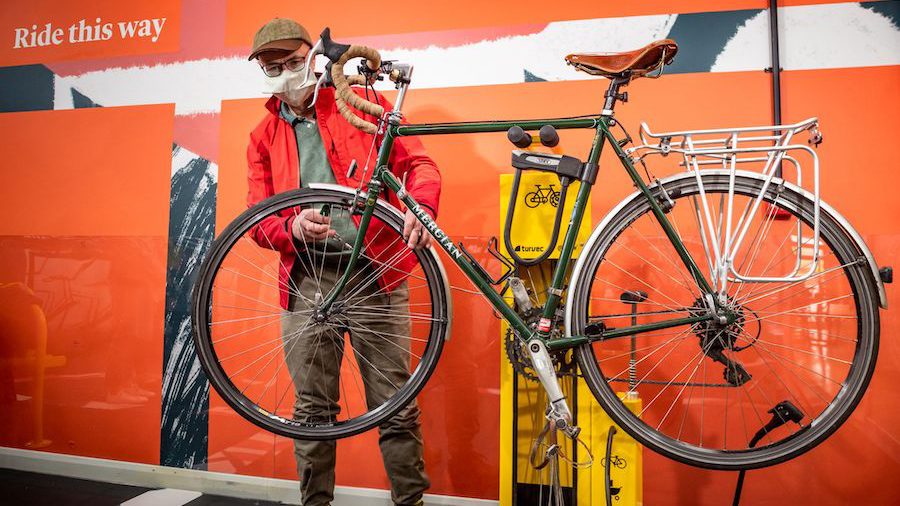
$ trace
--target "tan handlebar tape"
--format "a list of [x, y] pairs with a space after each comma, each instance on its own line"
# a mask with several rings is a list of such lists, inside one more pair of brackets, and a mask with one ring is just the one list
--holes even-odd
[[[352, 111], [340, 94], [336, 94], [335, 99], [338, 110], [352, 126], [363, 131], [374, 135], [377, 131], [377, 126], [372, 123], [361, 118]], [[349, 85], [361, 85], [365, 83], [365, 77], [360, 75], [355, 75], [347, 78], [346, 83]]]
[[377, 126], [359, 117], [350, 110], [349, 106], [368, 114], [378, 117], [383, 116], [384, 108], [359, 96], [350, 89], [350, 84], [363, 84], [366, 79], [362, 76], [354, 76], [348, 79], [343, 70], [346, 63], [351, 59], [357, 57], [367, 58], [367, 65], [374, 70], [378, 69], [381, 63], [380, 55], [376, 50], [364, 46], [352, 45], [332, 67], [332, 80], [336, 89], [336, 100], [337, 106], [342, 115], [355, 127], [368, 133], [376, 134]]

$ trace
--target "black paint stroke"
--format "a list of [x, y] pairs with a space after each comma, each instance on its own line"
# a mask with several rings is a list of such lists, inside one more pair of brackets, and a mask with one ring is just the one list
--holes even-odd
[[[209, 384], [196, 356], [191, 333], [190, 300], [192, 288], [201, 262], [214, 236], [217, 182], [211, 172], [212, 164], [198, 155], [173, 174], [171, 188], [164, 339], [160, 463], [167, 466], [201, 469], [206, 469], [208, 452]], [[182, 148], [173, 145], [173, 159]]]

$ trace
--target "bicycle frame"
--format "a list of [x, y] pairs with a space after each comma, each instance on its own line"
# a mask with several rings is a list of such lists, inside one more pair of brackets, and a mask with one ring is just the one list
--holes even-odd
[[529, 341], [534, 338], [541, 339], [549, 350], [560, 350], [599, 340], [605, 340], [710, 320], [716, 317], [719, 304], [715, 297], [707, 297], [713, 306], [707, 314], [637, 325], [608, 331], [595, 335], [581, 335], [550, 340], [549, 326], [559, 305], [566, 272], [575, 246], [577, 235], [593, 185], [582, 180], [574, 205], [541, 320], [542, 324], [537, 331], [531, 329], [492, 287], [474, 266], [408, 192], [402, 182], [388, 170], [387, 164], [396, 137], [447, 134], [463, 134], [505, 131], [515, 125], [527, 131], [537, 130], [546, 124], [558, 129], [583, 129], [592, 128], [596, 131], [587, 164], [597, 165], [604, 145], [608, 142], [613, 147], [628, 175], [648, 200], [655, 216], [686, 267], [696, 281], [704, 296], [714, 293], [708, 282], [669, 221], [653, 193], [644, 181], [610, 130], [611, 114], [602, 114], [595, 117], [566, 119], [474, 122], [446, 124], [415, 124], [383, 123], [384, 136], [379, 151], [373, 176], [367, 186], [366, 203], [347, 270], [323, 303], [323, 307], [329, 307], [343, 288], [358, 259], [363, 246], [363, 238], [382, 188], [386, 187], [397, 195], [439, 245], [478, 289], [496, 311], [504, 317], [515, 331]]

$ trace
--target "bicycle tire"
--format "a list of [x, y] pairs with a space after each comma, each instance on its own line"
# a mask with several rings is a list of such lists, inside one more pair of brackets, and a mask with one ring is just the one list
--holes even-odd
[[525, 203], [528, 208], [534, 208], [541, 204], [541, 199], [540, 195], [536, 192], [530, 192], [525, 195]]
[[[193, 336], [199, 359], [213, 387], [227, 404], [245, 419], [270, 432], [295, 439], [318, 440], [331, 440], [355, 435], [382, 424], [411, 402], [424, 386], [436, 367], [444, 342], [449, 336], [451, 309], [446, 274], [433, 248], [405, 251], [415, 255], [419, 266], [416, 276], [423, 279], [427, 297], [421, 291], [417, 293], [429, 315], [421, 334], [425, 335], [422, 353], [405, 383], [380, 405], [370, 407], [363, 397], [364, 413], [338, 420], [339, 413], [328, 419], [299, 421], [279, 413], [281, 401], [275, 407], [260, 405], [260, 401], [249, 398], [235, 382], [237, 374], [224, 366], [217, 352], [217, 341], [213, 336], [213, 293], [216, 279], [223, 270], [222, 263], [255, 226], [267, 217], [305, 206], [327, 204], [333, 209], [351, 209], [354, 204], [353, 189], [328, 185], [332, 188], [301, 189], [285, 192], [266, 199], [251, 207], [231, 222], [213, 243], [201, 267], [193, 290], [192, 307]], [[403, 229], [403, 214], [380, 200], [373, 214], [373, 223], [378, 219], [387, 226], [382, 229], [399, 235]], [[346, 364], [351, 360], [341, 337], [341, 358], [348, 361], [338, 366], [338, 375], [355, 374], [351, 366], [348, 374]], [[351, 343], [350, 347], [356, 361], [367, 360]], [[268, 351], [283, 359], [291, 350]], [[294, 386], [289, 386], [296, 398], [304, 394]], [[408, 319], [425, 319], [415, 313], [409, 312]], [[276, 384], [279, 371], [275, 371], [270, 382]], [[272, 348], [287, 347], [281, 340]], [[385, 315], [380, 318], [396, 318], [398, 315]], [[285, 319], [284, 313], [271, 318]], [[345, 395], [343, 401], [349, 405], [349, 396]], [[386, 262], [381, 268], [386, 269], [391, 266]], [[364, 395], [356, 384], [361, 396], [368, 395], [368, 389]], [[358, 373], [362, 362], [356, 364]], [[246, 345], [250, 351], [255, 345]], [[370, 361], [367, 367], [376, 367]]]
[[[773, 310], [768, 312], [748, 307], [760, 299], [746, 296], [739, 302], [738, 295], [728, 301], [740, 307], [764, 314], [745, 318], [741, 325], [745, 325], [752, 320], [758, 322], [759, 334], [752, 341], [747, 337], [751, 334], [742, 328], [734, 334], [749, 343], [745, 348], [755, 349], [759, 357], [753, 358], [753, 364], [764, 363], [771, 371], [755, 367], [749, 380], [729, 375], [729, 368], [707, 358], [711, 349], [698, 346], [700, 359], [686, 381], [680, 369], [660, 388], [661, 383], [654, 384], [648, 379], [653, 371], [648, 372], [636, 383], [637, 374], [630, 376], [640, 361], [633, 365], [630, 361], [637, 358], [636, 346], [620, 347], [628, 358], [629, 379], [619, 378], [612, 372], [622, 365], [621, 356], [608, 355], [616, 340], [610, 340], [608, 344], [602, 341], [580, 346], [576, 349], [576, 356], [585, 380], [593, 395], [615, 422], [639, 442], [656, 452], [680, 462], [698, 467], [722, 470], [753, 469], [777, 464], [798, 456], [811, 449], [826, 439], [848, 418], [863, 396], [874, 369], [877, 357], [880, 327], [875, 280], [860, 247], [834, 217], [829, 214], [827, 206], [822, 207], [820, 245], [831, 250], [828, 256], [822, 256], [819, 261], [823, 266], [823, 273], [816, 272], [815, 276], [817, 293], [805, 287], [806, 281], [797, 292], [778, 295], [773, 305], [786, 304], [791, 297], [801, 296], [801, 300], [814, 294], [848, 286], [850, 290], [844, 297], [853, 296], [852, 310], [857, 316], [829, 314], [817, 315], [811, 309], [809, 317], [805, 313], [791, 314], [788, 318], [799, 317], [817, 321], [822, 328], [813, 329], [812, 335], [819, 335], [818, 346], [829, 351], [816, 354], [803, 348], [807, 343], [800, 341], [798, 349], [767, 340], [798, 333], [776, 318], [797, 311], [793, 309], [781, 312]], [[636, 249], [637, 242], [629, 240], [633, 237], [638, 238], [639, 221], [643, 216], [652, 220], [665, 243], [671, 245], [652, 216], [649, 204], [643, 194], [635, 193], [616, 208], [605, 226], [598, 227], [587, 244], [574, 270], [573, 289], [569, 296], [567, 326], [570, 335], [583, 334], [591, 313], [591, 303], [596, 307], [607, 302], [592, 300], [591, 291], [596, 279], [598, 289], [606, 283], [607, 294], [613, 287], [609, 286], [610, 279], [600, 278], [599, 272], [608, 277], [617, 262], [622, 263], [627, 249]], [[803, 365], [802, 360], [809, 360], [812, 355], [818, 366], [828, 366], [837, 371], [836, 377], [840, 382], [821, 374], [823, 378], [836, 382], [834, 397], [823, 396], [820, 400], [824, 405], [821, 411], [804, 413], [805, 426], [798, 428], [792, 424], [786, 425], [787, 429], [773, 429], [764, 435], [768, 440], [756, 447], [749, 441], [741, 444], [740, 430], [728, 426], [729, 408], [733, 413], [735, 404], [744, 424], [743, 435], [748, 440], [757, 426], [755, 421], [748, 431], [746, 403], [751, 404], [761, 425], [770, 418], [767, 414], [762, 417], [749, 392], [740, 381], [760, 381], [756, 393], [757, 397], [765, 393], [761, 385], [764, 380], [771, 378], [774, 386], [779, 380], [785, 391], [797, 396], [797, 389], [792, 392], [788, 384], [796, 384], [788, 373], [792, 371], [798, 381], [802, 377], [791, 364]], [[814, 203], [806, 194], [788, 185], [772, 184], [766, 192], [765, 199], [774, 208], [787, 210], [808, 229], [813, 218]], [[688, 395], [687, 400], [676, 398], [661, 417], [659, 407], [649, 412], [650, 403], [642, 404], [641, 412], [651, 421], [643, 420], [632, 412], [615, 392], [616, 387], [626, 381], [636, 389], [645, 402], [651, 399], [649, 393], [656, 392], [653, 402], [665, 395], [665, 391], [674, 384], [682, 388], [676, 396]], [[682, 212], [689, 215], [695, 212], [688, 205], [689, 199], [698, 195], [698, 186], [693, 172], [671, 177], [662, 183], [675, 201], [675, 210], [682, 204]], [[707, 434], [704, 442], [704, 403], [694, 398], [699, 388], [701, 395], [719, 402], [722, 407], [716, 412], [719, 422], [724, 418], [724, 426], [718, 439]], [[735, 182], [735, 195], [751, 198], [761, 191], [763, 179], [761, 175], [738, 172]], [[709, 172], [701, 175], [707, 196], [718, 194], [727, 195], [729, 180], [728, 171]], [[704, 364], [704, 378], [707, 372], [707, 364], [720, 365], [723, 372], [718, 384], [690, 383], [700, 366], [700, 362]], [[840, 348], [853, 355], [846, 366], [846, 375], [841, 378], [841, 364], [831, 364], [837, 359], [835, 354]], [[844, 321], [855, 317], [856, 343], [849, 334], [829, 334], [829, 327], [838, 326], [834, 321], [842, 322], [838, 328], [843, 331], [854, 329], [854, 323]], [[680, 343], [671, 347], [669, 353], [688, 338], [707, 335], [700, 326], [683, 332]], [[685, 411], [676, 435], [673, 420], [667, 420], [677, 405]], [[729, 393], [732, 388], [742, 388], [748, 402], [729, 402]], [[792, 357], [801, 356], [801, 362], [777, 358], [781, 349], [774, 346], [791, 348]], [[809, 307], [835, 306], [834, 312], [845, 309], [828, 300], [814, 302], [809, 306], [797, 306], [805, 311]], [[684, 429], [690, 408], [694, 432], [691, 438]], [[644, 272], [654, 272], [651, 259], [634, 260], [635, 265], [645, 262]], [[797, 245], [793, 251], [801, 257], [806, 240], [796, 239]], [[649, 291], [649, 299], [661, 296], [649, 284], [638, 288]], [[728, 448], [728, 436], [736, 432], [739, 443]], [[811, 390], [816, 383], [827, 384], [824, 379], [816, 379], [804, 385]], [[839, 279], [836, 283], [823, 288], [818, 286], [832, 279]], [[649, 352], [650, 347], [644, 348], [644, 356], [651, 355], [666, 344]], [[728, 346], [719, 329], [715, 339]], [[674, 306], [675, 311], [689, 311], [689, 306]], [[665, 362], [667, 356], [657, 359], [656, 368]], [[694, 238], [691, 247], [699, 250], [698, 239]], [[796, 288], [796, 284], [785, 283], [785, 290]], [[828, 278], [825, 274], [825, 263], [836, 265], [828, 269]], [[809, 329], [797, 325], [800, 333], [809, 333]], [[772, 366], [773, 362], [782, 367], [783, 375]], [[815, 403], [808, 401], [810, 396], [801, 394], [808, 406]], [[673, 281], [661, 281], [658, 285], [674, 285]], [[672, 248], [670, 257], [680, 264]], [[772, 257], [765, 265], [767, 270], [776, 257]], [[770, 224], [766, 230], [776, 230], [777, 224]], [[654, 318], [649, 310], [642, 318]], [[730, 359], [735, 360], [737, 351], [731, 351]], [[660, 260], [665, 263], [664, 252], [660, 251]], [[627, 317], [627, 309], [617, 311]], [[700, 417], [695, 406], [700, 403]], [[695, 254], [694, 258], [701, 264], [700, 257]], [[699, 417], [699, 439], [696, 429]], [[757, 235], [763, 227], [761, 219]], [[687, 242], [689, 237], [686, 233], [682, 238]], [[848, 345], [837, 339], [851, 341]], [[724, 390], [725, 402], [720, 401]], [[707, 428], [715, 424], [707, 421]], [[616, 321], [612, 316], [605, 321]], [[643, 365], [642, 374], [649, 365]], [[652, 336], [653, 331], [642, 336]], [[765, 357], [775, 359], [770, 363]], [[829, 260], [832, 253], [836, 260]], [[743, 393], [739, 389], [734, 396]], [[821, 394], [827, 390], [823, 386]]]

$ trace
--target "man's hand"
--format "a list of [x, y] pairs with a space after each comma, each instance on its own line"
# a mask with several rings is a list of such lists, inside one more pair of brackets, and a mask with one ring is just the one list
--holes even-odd
[[329, 227], [332, 218], [324, 216], [314, 209], [303, 209], [293, 220], [291, 224], [291, 228], [293, 236], [298, 239], [305, 242], [310, 241], [316, 241], [336, 236], [337, 232]]
[[421, 222], [419, 222], [411, 210], [407, 209], [404, 222], [403, 237], [407, 242], [408, 247], [414, 249], [422, 249], [428, 247], [431, 241], [431, 237], [424, 228]]

